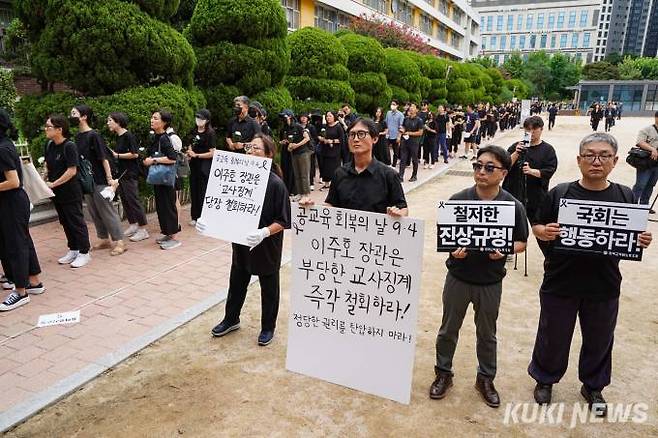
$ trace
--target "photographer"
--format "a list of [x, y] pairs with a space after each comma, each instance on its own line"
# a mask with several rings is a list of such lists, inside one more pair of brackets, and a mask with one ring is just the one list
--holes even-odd
[[307, 146], [310, 142], [310, 136], [307, 130], [295, 121], [293, 112], [289, 109], [285, 109], [278, 115], [284, 119], [284, 126], [282, 132], [281, 146], [286, 148], [291, 154], [296, 193], [292, 200], [297, 201], [310, 195], [310, 183], [309, 179], [310, 169], [310, 151]]
[[638, 147], [651, 153], [651, 158], [657, 164], [647, 169], [637, 170], [636, 181], [632, 189], [636, 200], [641, 204], [648, 204], [654, 187], [658, 179], [658, 110], [655, 115], [654, 124], [643, 128], [639, 131], [636, 142]]
[[531, 116], [526, 119], [523, 124], [525, 132], [524, 140], [515, 144], [508, 148], [512, 161], [512, 167], [503, 184], [503, 188], [512, 194], [525, 205], [528, 219], [533, 220], [538, 209], [548, 192], [549, 182], [557, 168], [558, 162], [554, 148], [549, 144], [541, 140], [544, 124], [542, 118], [538, 116]]
[[249, 115], [249, 99], [245, 96], [239, 96], [234, 99], [234, 116], [228, 122], [226, 133], [226, 144], [229, 151], [240, 153], [245, 153], [244, 148], [244, 144], [250, 142], [256, 134], [261, 132], [261, 125]]

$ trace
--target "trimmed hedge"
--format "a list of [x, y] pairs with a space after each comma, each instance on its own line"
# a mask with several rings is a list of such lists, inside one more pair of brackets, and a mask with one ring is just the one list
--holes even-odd
[[232, 116], [233, 100], [236, 96], [240, 96], [242, 93], [237, 87], [228, 85], [219, 85], [212, 87], [204, 88], [203, 93], [207, 102], [207, 107], [211, 112], [213, 126], [220, 129], [224, 129]]
[[143, 85], [151, 85], [168, 82], [188, 86], [192, 86], [195, 58], [192, 48], [182, 35], [166, 24], [150, 17], [137, 7], [118, 0], [79, 2], [71, 0], [50, 0], [47, 12], [47, 25], [34, 48], [32, 66], [35, 73], [51, 81], [62, 81], [89, 95], [106, 95], [125, 88]]
[[348, 56], [347, 67], [351, 73], [361, 73], [372, 72], [379, 73], [384, 71], [384, 62], [385, 54], [384, 49], [378, 41], [373, 38], [363, 36], [352, 33], [343, 33], [338, 38], [340, 42], [346, 49]]
[[292, 97], [299, 100], [309, 99], [328, 102], [330, 101], [347, 102], [354, 106], [355, 98], [355, 93], [348, 82], [323, 79], [316, 79], [305, 76], [288, 76], [285, 83]]
[[0, 68], [0, 108], [8, 109], [9, 113], [13, 113], [16, 101], [17, 94], [16, 89], [13, 78], [13, 74], [11, 70]]
[[184, 33], [195, 46], [204, 46], [213, 44], [219, 41], [228, 41], [240, 43], [253, 38], [285, 38], [287, 34], [287, 22], [284, 10], [278, 0], [198, 0], [189, 25]]
[[288, 36], [288, 40], [291, 51], [291, 66], [289, 74], [295, 76], [307, 76], [319, 78], [329, 78], [346, 80], [347, 76], [338, 79], [331, 71], [333, 65], [337, 65], [347, 67], [348, 55], [346, 50], [335, 36], [321, 29], [311, 27], [307, 27], [298, 30], [292, 33]]
[[361, 111], [373, 115], [379, 106], [386, 108], [392, 99], [392, 91], [387, 82], [386, 76], [382, 73], [367, 72], [365, 73], [353, 73], [350, 77], [350, 83], [356, 94], [356, 106]]
[[127, 2], [138, 4], [142, 10], [152, 16], [162, 20], [166, 20], [176, 14], [180, 4], [180, 0], [123, 0]]
[[393, 97], [403, 102], [408, 101], [414, 101], [418, 103], [421, 99], [421, 88], [431, 84], [428, 78], [424, 78], [421, 74], [420, 68], [408, 54], [406, 51], [388, 47], [385, 51], [385, 67], [384, 72], [392, 89]]

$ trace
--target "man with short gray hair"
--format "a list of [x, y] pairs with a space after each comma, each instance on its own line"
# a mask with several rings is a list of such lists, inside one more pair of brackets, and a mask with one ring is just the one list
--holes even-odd
[[[611, 376], [613, 340], [619, 306], [620, 289], [622, 277], [619, 268], [619, 258], [607, 255], [576, 253], [555, 251], [554, 244], [560, 233], [560, 226], [558, 222], [559, 201], [564, 198], [587, 201], [599, 201], [635, 204], [635, 198], [630, 188], [607, 180], [618, 160], [618, 144], [613, 136], [603, 133], [592, 133], [581, 141], [577, 160], [581, 173], [581, 178], [575, 182], [559, 184], [549, 192], [536, 217], [532, 219], [532, 229], [545, 256], [543, 281], [540, 290], [540, 316], [534, 349], [528, 371], [537, 382], [534, 392], [535, 401], [540, 404], [551, 404], [552, 385], [560, 381], [568, 366], [569, 352], [577, 316], [580, 321], [582, 340], [579, 362], [579, 378], [582, 383], [581, 393], [597, 416], [605, 416], [607, 412], [601, 391], [610, 383]], [[652, 239], [651, 233], [645, 231], [638, 236], [638, 245], [644, 248], [648, 247]]]
[[234, 104], [233, 108], [234, 116], [229, 120], [225, 138], [228, 151], [239, 153], [245, 153], [244, 145], [250, 142], [256, 134], [261, 132], [261, 125], [248, 114], [250, 101], [247, 96], [237, 96], [234, 100]]
[[649, 204], [650, 198], [654, 187], [658, 181], [658, 110], [655, 114], [655, 120], [653, 125], [647, 126], [639, 131], [636, 142], [638, 147], [651, 153], [650, 157], [654, 164], [653, 166], [647, 169], [637, 169], [636, 180], [632, 190], [637, 200], [640, 204]]

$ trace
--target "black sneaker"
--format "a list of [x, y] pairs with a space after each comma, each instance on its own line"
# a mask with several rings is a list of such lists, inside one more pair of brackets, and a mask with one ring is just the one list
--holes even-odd
[[416, 176], [412, 176], [409, 180], [409, 182], [415, 182], [417, 181], [417, 177]]
[[31, 285], [31, 284], [26, 287], [26, 292], [29, 294], [37, 295], [42, 294], [46, 291], [42, 283], [37, 284], [39, 285]]
[[582, 385], [581, 390], [581, 395], [585, 398], [588, 403], [590, 410], [598, 417], [607, 417], [607, 404], [600, 391], [588, 390], [585, 385]]
[[262, 331], [261, 332], [258, 338], [258, 345], [261, 346], [266, 346], [270, 344], [272, 342], [274, 334], [274, 331], [264, 331], [266, 330]]
[[28, 293], [22, 296], [15, 292], [11, 292], [6, 298], [0, 305], [0, 312], [9, 311], [17, 308], [29, 303], [30, 299]]
[[541, 405], [547, 405], [551, 403], [552, 395], [552, 384], [545, 384], [537, 383], [533, 392], [534, 398], [537, 403]]
[[229, 324], [224, 321], [222, 321], [211, 330], [211, 334], [215, 337], [221, 337], [226, 335], [233, 331], [240, 329], [240, 323], [238, 322], [234, 324]]

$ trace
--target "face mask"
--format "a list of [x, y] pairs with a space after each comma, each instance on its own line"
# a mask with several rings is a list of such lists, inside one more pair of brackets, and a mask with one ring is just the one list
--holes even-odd
[[69, 122], [70, 124], [75, 126], [79, 125], [80, 119], [79, 117], [75, 116], [70, 116], [69, 118]]
[[201, 127], [205, 126], [206, 122], [204, 119], [196, 118], [195, 120], [197, 127]]
[[397, 105], [390, 105], [390, 109], [393, 111], [397, 110]]
[[234, 113], [236, 116], [241, 114], [242, 112], [242, 107], [241, 107], [237, 106], [239, 107], [234, 107]]

